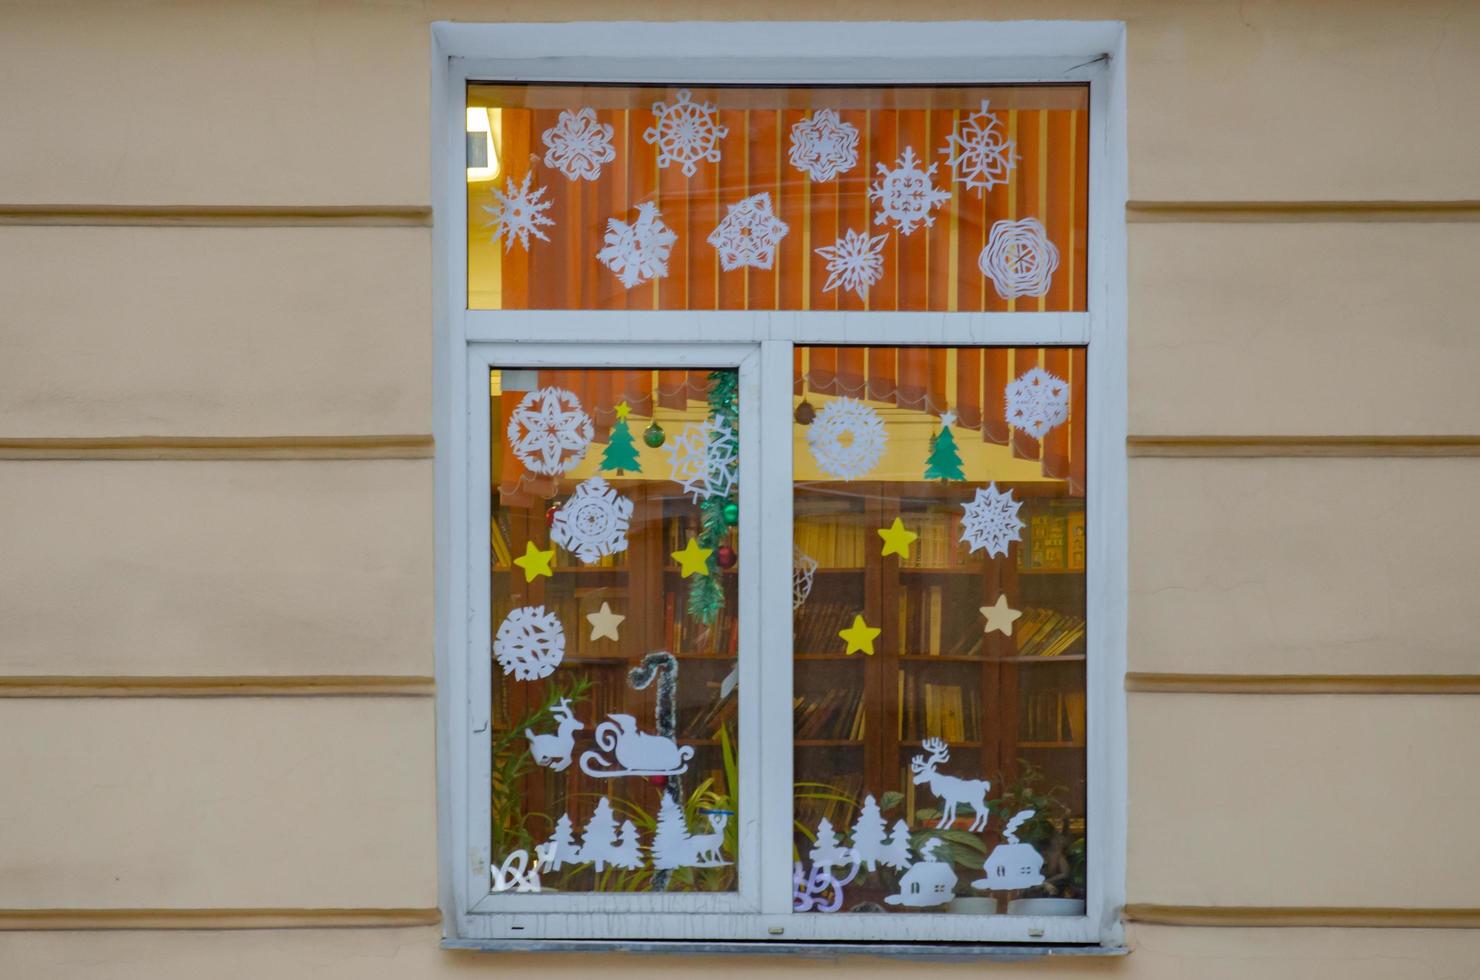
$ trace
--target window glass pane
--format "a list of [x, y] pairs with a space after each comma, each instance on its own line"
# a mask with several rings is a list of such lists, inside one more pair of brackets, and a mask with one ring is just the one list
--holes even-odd
[[505, 888], [517, 888], [518, 870], [542, 848], [542, 892], [732, 891], [736, 886], [737, 723], [734, 673], [737, 662], [738, 375], [735, 371], [495, 370], [491, 372], [491, 596], [492, 716], [491, 857]]
[[1089, 140], [1087, 86], [718, 87], [473, 84], [467, 90], [468, 306], [475, 309], [714, 309], [1009, 311], [1085, 310]]
[[798, 349], [795, 381], [794, 728], [796, 908], [811, 911], [1082, 914], [1085, 883], [1085, 395], [1085, 348], [810, 348]]

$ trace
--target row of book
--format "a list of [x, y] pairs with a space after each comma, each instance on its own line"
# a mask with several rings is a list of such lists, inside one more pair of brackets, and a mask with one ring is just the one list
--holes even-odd
[[795, 652], [807, 654], [843, 652], [843, 643], [838, 634], [852, 623], [854, 616], [860, 612], [859, 604], [852, 602], [825, 602], [812, 598], [807, 601], [796, 614], [794, 627], [793, 648]]
[[911, 672], [900, 672], [897, 676], [898, 700], [898, 737], [903, 741], [915, 741], [927, 737], [942, 737], [948, 742], [979, 741], [982, 721], [982, 698], [979, 684], [957, 684], [927, 681]]
[[676, 654], [702, 654], [706, 655], [725, 654], [735, 655], [738, 650], [738, 638], [737, 617], [733, 614], [734, 606], [733, 595], [729, 596], [726, 607], [714, 623], [705, 625], [688, 614], [688, 585], [683, 585], [664, 593], [664, 648]]
[[1065, 745], [1085, 745], [1085, 695], [1082, 691], [1043, 690], [1025, 692], [1020, 705], [1019, 741]]
[[1029, 515], [1018, 552], [1018, 567], [1023, 570], [1046, 571], [1082, 571], [1085, 567], [1085, 512], [1078, 508], [1071, 510], [1055, 510]]
[[1086, 630], [1085, 618], [1044, 608], [1023, 609], [1023, 616], [1015, 623], [1014, 636], [1019, 657], [1054, 657], [1069, 651], [1084, 638]]
[[958, 508], [953, 512], [914, 513], [902, 515], [905, 526], [920, 535], [910, 548], [908, 557], [900, 559], [900, 568], [941, 568], [963, 566], [970, 560], [967, 546], [961, 541], [963, 512]]
[[719, 697], [720, 681], [707, 684], [712, 692], [711, 700], [703, 709], [690, 713], [686, 720], [681, 711], [678, 732], [678, 738], [703, 739], [716, 738], [720, 728], [728, 725], [731, 737], [736, 736], [736, 718], [738, 706], [738, 698], [734, 690], [726, 697]]
[[[507, 514], [498, 519], [490, 520], [490, 539], [494, 569], [505, 570], [513, 568], [512, 562], [513, 556], [523, 554], [523, 544], [515, 548], [511, 543], [513, 538], [507, 526]], [[619, 552], [602, 556], [592, 562], [583, 562], [575, 555], [552, 543], [546, 547], [553, 547], [555, 551], [552, 568], [596, 567], [603, 568], [625, 567], [626, 552]]]
[[[862, 568], [869, 552], [869, 536], [860, 521], [861, 515], [832, 515], [824, 517], [802, 517], [796, 524], [793, 531], [795, 547], [818, 562], [819, 566], [825, 568]], [[877, 548], [878, 538], [873, 534], [873, 546]]]
[[821, 694], [794, 697], [794, 737], [803, 740], [859, 740], [863, 737], [866, 715], [864, 693], [861, 684], [849, 688], [833, 688]]
[[952, 603], [946, 603], [948, 587], [937, 584], [904, 584], [897, 589], [899, 605], [898, 620], [903, 652], [908, 655], [951, 656], [978, 656], [982, 654], [984, 636], [976, 610], [980, 603], [980, 585], [973, 579], [958, 577], [957, 585], [965, 588], [955, 590]]

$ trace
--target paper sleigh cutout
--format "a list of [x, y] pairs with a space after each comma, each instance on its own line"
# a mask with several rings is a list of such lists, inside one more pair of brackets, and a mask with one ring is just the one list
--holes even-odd
[[913, 784], [928, 783], [931, 792], [940, 798], [942, 813], [936, 829], [945, 829], [954, 821], [957, 807], [964, 804], [973, 808], [974, 818], [968, 830], [975, 833], [985, 829], [989, 815], [985, 799], [991, 785], [988, 780], [968, 780], [938, 772], [937, 766], [949, 760], [949, 748], [941, 738], [929, 738], [922, 741], [922, 748], [931, 753], [929, 757], [916, 755], [911, 762]]
[[538, 765], [545, 766], [556, 772], [563, 771], [571, 764], [574, 746], [574, 733], [585, 728], [585, 724], [575, 718], [570, 708], [568, 698], [561, 698], [559, 702], [550, 709], [559, 727], [554, 734], [538, 734], [525, 728], [525, 735], [529, 742], [531, 756]]
[[627, 714], [612, 714], [595, 729], [594, 738], [600, 750], [585, 751], [580, 758], [580, 768], [588, 775], [599, 778], [633, 775], [643, 776], [676, 775], [686, 771], [688, 760], [695, 754], [691, 746], [678, 746], [674, 740], [664, 736], [639, 732], [635, 719]]
[[995, 847], [984, 863], [985, 877], [972, 882], [972, 887], [984, 890], [1002, 891], [1029, 888], [1043, 884], [1045, 879], [1042, 873], [1043, 859], [1032, 845], [1018, 841], [1015, 832], [1019, 826], [1034, 815], [1035, 810], [1024, 810], [1015, 814], [1003, 830], [1005, 842]]

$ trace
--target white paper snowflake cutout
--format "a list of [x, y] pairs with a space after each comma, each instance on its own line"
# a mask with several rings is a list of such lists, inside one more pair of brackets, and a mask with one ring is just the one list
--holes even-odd
[[670, 458], [672, 480], [679, 483], [696, 503], [708, 496], [727, 495], [736, 480], [738, 445], [735, 433], [723, 419], [707, 418], [701, 422], [687, 425], [679, 435], [666, 441], [663, 448]]
[[882, 250], [888, 234], [871, 237], [865, 232], [857, 232], [850, 229], [831, 246], [820, 247], [814, 250], [827, 260], [828, 277], [823, 291], [830, 291], [840, 287], [854, 290], [861, 299], [866, 298], [867, 289], [881, 278], [883, 270]]
[[809, 175], [814, 182], [825, 182], [851, 170], [857, 164], [859, 132], [856, 126], [841, 121], [836, 111], [824, 108], [816, 110], [810, 118], [799, 121], [791, 127], [790, 163], [798, 170]]
[[638, 206], [638, 218], [630, 225], [615, 218], [608, 219], [608, 229], [604, 237], [605, 246], [597, 253], [597, 260], [614, 272], [624, 287], [629, 289], [643, 282], [667, 276], [669, 255], [678, 236], [662, 220], [656, 205], [645, 203]]
[[726, 215], [706, 240], [718, 251], [722, 269], [730, 271], [746, 266], [768, 270], [772, 268], [777, 245], [788, 232], [788, 226], [774, 215], [769, 192], [760, 192], [728, 206]]
[[794, 545], [793, 556], [793, 610], [799, 609], [807, 600], [813, 587], [815, 573], [818, 567], [818, 562]]
[[934, 215], [930, 212], [952, 198], [950, 192], [936, 187], [931, 179], [938, 167], [935, 163], [922, 170], [912, 147], [907, 146], [899, 159], [897, 168], [891, 170], [882, 161], [876, 165], [879, 178], [869, 189], [869, 199], [879, 201], [881, 209], [874, 219], [874, 224], [884, 224], [892, 220], [901, 235], [908, 235], [921, 225], [933, 225]]
[[514, 609], [505, 618], [498, 629], [493, 646], [494, 655], [505, 674], [511, 674], [518, 680], [540, 679], [549, 676], [561, 662], [565, 648], [565, 638], [563, 628], [557, 617], [542, 606], [527, 606]]
[[531, 190], [530, 185], [532, 175], [530, 171], [516, 188], [512, 177], [507, 179], [505, 192], [495, 186], [490, 189], [495, 202], [492, 206], [486, 205], [482, 208], [492, 216], [488, 224], [497, 225], [492, 237], [494, 243], [502, 239], [506, 253], [510, 250], [516, 237], [525, 250], [529, 249], [530, 234], [543, 241], [549, 241], [548, 237], [539, 230], [539, 226], [552, 226], [556, 223], [542, 212], [551, 207], [551, 202], [541, 200], [546, 188], [542, 186]]
[[986, 547], [989, 556], [1007, 555], [1009, 543], [1021, 540], [1020, 531], [1025, 525], [1017, 516], [1022, 503], [1013, 498], [1011, 489], [1005, 493], [998, 492], [994, 481], [986, 489], [978, 488], [973, 500], [962, 504], [964, 512], [961, 541], [969, 543], [971, 553]]
[[551, 539], [566, 550], [572, 552], [585, 564], [590, 564], [603, 556], [625, 551], [628, 546], [629, 523], [633, 510], [633, 502], [613, 488], [600, 476], [593, 476], [579, 485], [569, 499], [556, 511], [551, 524]]
[[559, 475], [575, 467], [584, 456], [594, 433], [592, 422], [573, 393], [557, 387], [546, 387], [533, 390], [526, 394], [511, 413], [506, 432], [512, 452], [532, 472], [549, 475]]
[[986, 246], [980, 254], [978, 264], [983, 274], [991, 279], [1000, 297], [1007, 299], [1019, 296], [1042, 296], [1049, 290], [1053, 274], [1058, 266], [1059, 254], [1055, 245], [1049, 240], [1042, 224], [1035, 218], [1025, 218], [1018, 221], [998, 220], [991, 228]]
[[988, 100], [982, 100], [980, 111], [967, 116], [947, 138], [947, 143], [939, 152], [948, 156], [955, 180], [977, 190], [979, 194], [1008, 179], [1008, 171], [1015, 166], [1013, 142], [1005, 138], [999, 122], [988, 110]]
[[583, 108], [576, 112], [562, 109], [555, 126], [544, 131], [542, 137], [546, 150], [543, 160], [545, 166], [557, 169], [571, 181], [583, 179], [594, 181], [600, 177], [602, 164], [615, 160], [615, 151], [612, 144], [614, 129], [613, 125], [600, 123], [593, 108]]
[[877, 465], [883, 454], [887, 439], [884, 423], [876, 411], [860, 400], [843, 397], [828, 402], [817, 414], [806, 435], [808, 445], [815, 462], [822, 471], [839, 479], [850, 480], [866, 475]]
[[1036, 439], [1042, 439], [1045, 434], [1065, 421], [1068, 417], [1069, 385], [1063, 380], [1039, 367], [1033, 367], [1005, 387], [1005, 420], [1013, 427], [1027, 431]]
[[680, 89], [672, 106], [661, 101], [653, 102], [652, 111], [656, 117], [654, 125], [643, 131], [643, 141], [658, 146], [657, 163], [661, 169], [673, 162], [679, 163], [686, 177], [694, 174], [700, 161], [718, 162], [720, 158], [719, 141], [728, 135], [728, 127], [719, 124], [715, 105], [708, 102], [694, 103], [690, 90]]

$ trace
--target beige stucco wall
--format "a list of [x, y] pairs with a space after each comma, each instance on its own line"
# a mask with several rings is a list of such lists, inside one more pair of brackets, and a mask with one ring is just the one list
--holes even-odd
[[[1480, 199], [1480, 5], [1445, 2], [1014, 2], [765, 0], [751, 3], [452, 2], [200, 3], [4, 3], [0, 20], [0, 205], [428, 205], [430, 21], [650, 18], [1116, 18], [1128, 22], [1130, 196], [1137, 201], [1435, 201]], [[0, 475], [0, 676], [432, 674], [431, 460], [6, 461]], [[436, 901], [433, 701], [430, 697], [0, 700], [0, 923], [7, 909], [430, 908]], [[430, 230], [323, 224], [255, 227], [0, 226], [0, 438], [368, 436], [431, 432]], [[1465, 435], [1480, 432], [1478, 280], [1469, 270], [1480, 222], [1294, 214], [1275, 220], [1133, 222], [1129, 236], [1132, 435]], [[1475, 674], [1476, 523], [1471, 514], [1480, 459], [1148, 459], [1131, 459], [1130, 668], [1139, 672]], [[1130, 696], [1129, 902], [1194, 905], [1456, 908], [1480, 906], [1474, 697], [1138, 694]], [[514, 973], [672, 977], [696, 967], [675, 958], [492, 957], [440, 952], [437, 927], [318, 930], [0, 932], [0, 975], [31, 978], [446, 977]], [[1003, 974], [1181, 980], [1464, 977], [1480, 968], [1480, 930], [1167, 927], [1132, 923], [1129, 958], [1001, 966]], [[833, 970], [828, 961], [721, 960], [703, 967], [778, 978]], [[981, 969], [860, 960], [848, 969], [879, 976]]]

